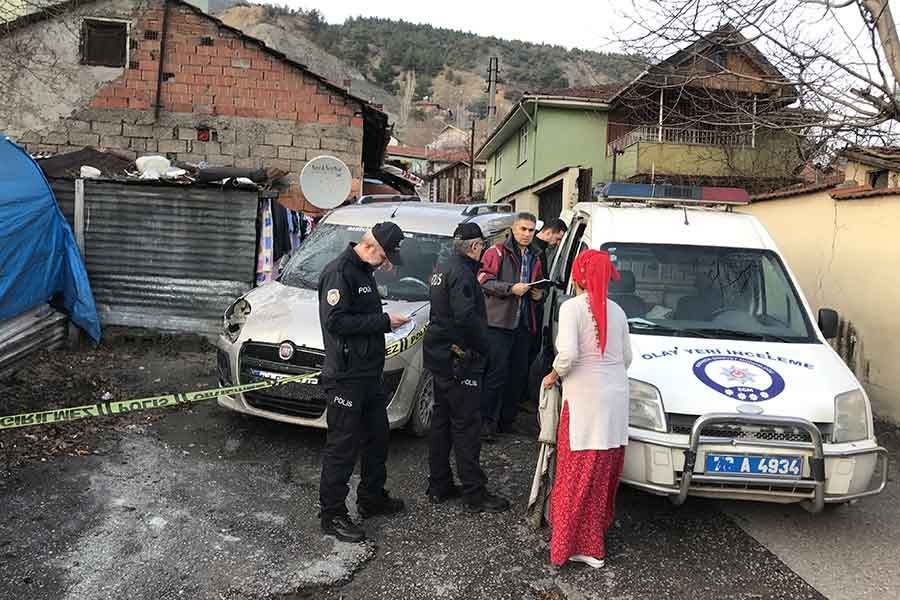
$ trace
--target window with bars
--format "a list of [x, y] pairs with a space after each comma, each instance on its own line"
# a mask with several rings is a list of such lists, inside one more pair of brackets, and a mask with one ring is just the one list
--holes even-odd
[[95, 19], [85, 19], [82, 26], [81, 47], [81, 64], [94, 66], [123, 67], [127, 65], [128, 51], [128, 23], [121, 21], [114, 21]]

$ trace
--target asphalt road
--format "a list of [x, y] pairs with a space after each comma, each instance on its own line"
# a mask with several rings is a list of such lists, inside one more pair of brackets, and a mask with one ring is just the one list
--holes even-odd
[[485, 463], [494, 487], [514, 499], [517, 510], [503, 515], [465, 515], [457, 504], [432, 506], [423, 497], [426, 444], [400, 432], [393, 436], [389, 462], [391, 491], [409, 500], [409, 511], [399, 517], [366, 522], [373, 543], [355, 545], [335, 542], [319, 534], [315, 511], [322, 433], [233, 415], [210, 404], [145, 425], [137, 424], [85, 457], [62, 457], [25, 465], [4, 476], [0, 488], [4, 509], [0, 522], [0, 597], [21, 599], [166, 598], [242, 599], [322, 597], [335, 598], [820, 598], [818, 593], [710, 502], [695, 501], [678, 510], [661, 499], [625, 490], [620, 497], [618, 521], [610, 536], [609, 566], [600, 572], [578, 567], [553, 568], [547, 563], [549, 533], [530, 531], [521, 514], [530, 481], [535, 444], [522, 438], [509, 438], [485, 451]]
[[[21, 600], [79, 600], [136, 598], [178, 598], [224, 600], [323, 598], [528, 598], [551, 599], [624, 598], [758, 599], [793, 598], [900, 598], [897, 576], [897, 481], [892, 481], [886, 495], [814, 517], [790, 508], [693, 500], [675, 508], [667, 500], [626, 489], [621, 490], [616, 522], [608, 537], [609, 561], [601, 571], [582, 566], [551, 567], [548, 560], [549, 531], [532, 532], [523, 516], [537, 448], [527, 437], [505, 437], [482, 455], [493, 488], [514, 500], [514, 511], [500, 515], [466, 515], [458, 504], [430, 505], [424, 496], [427, 444], [400, 431], [392, 435], [389, 462], [389, 488], [408, 502], [406, 514], [365, 521], [372, 542], [348, 545], [320, 535], [315, 512], [323, 433], [229, 413], [211, 402], [154, 416], [131, 414], [66, 436], [78, 438], [78, 451], [35, 453], [49, 439], [34, 428], [27, 438], [0, 433], [0, 457], [15, 457], [0, 464], [0, 597]], [[162, 358], [136, 353], [121, 392], [145, 393], [167, 368], [171, 377], [183, 377], [182, 388], [213, 383], [213, 364], [198, 352], [178, 351]], [[897, 430], [885, 429], [881, 439], [897, 452]]]

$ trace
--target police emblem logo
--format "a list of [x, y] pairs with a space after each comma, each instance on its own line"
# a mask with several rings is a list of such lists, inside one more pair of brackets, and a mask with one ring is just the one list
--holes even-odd
[[725, 396], [741, 402], [761, 402], [773, 399], [785, 390], [785, 379], [776, 371], [763, 363], [736, 356], [711, 356], [698, 360], [693, 367], [694, 375], [705, 385]]
[[327, 303], [331, 306], [335, 306], [340, 300], [340, 291], [337, 289], [331, 289], [327, 292], [326, 299]]

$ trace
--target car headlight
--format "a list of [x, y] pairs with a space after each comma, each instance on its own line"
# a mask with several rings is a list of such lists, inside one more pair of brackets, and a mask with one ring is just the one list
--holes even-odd
[[861, 390], [857, 389], [840, 394], [835, 397], [835, 418], [832, 439], [835, 443], [858, 441], [868, 439], [870, 435], [868, 402]]
[[244, 298], [240, 298], [227, 309], [224, 316], [223, 335], [233, 343], [237, 341], [240, 332], [251, 312], [251, 307], [248, 301]]
[[656, 386], [629, 378], [629, 425], [638, 428], [666, 432], [666, 427], [661, 396]]

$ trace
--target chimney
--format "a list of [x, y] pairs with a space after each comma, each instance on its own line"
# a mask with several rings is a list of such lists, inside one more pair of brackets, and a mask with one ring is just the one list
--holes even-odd
[[352, 81], [351, 79], [344, 79], [343, 82], [343, 87], [348, 91], [350, 91], [351, 87]]

